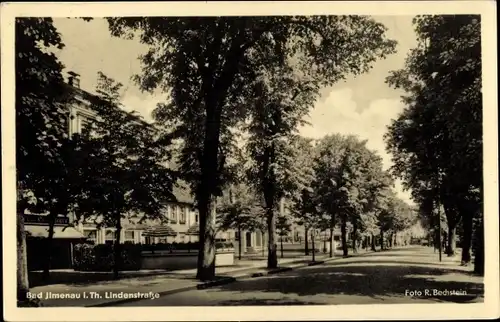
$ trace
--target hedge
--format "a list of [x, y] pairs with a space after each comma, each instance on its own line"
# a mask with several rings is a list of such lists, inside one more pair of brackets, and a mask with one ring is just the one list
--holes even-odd
[[[166, 250], [171, 251], [178, 250], [190, 250], [197, 251], [199, 248], [199, 242], [178, 243], [170, 243], [148, 244], [142, 244], [142, 251], [159, 251]], [[229, 242], [216, 242], [215, 245], [216, 249], [234, 249], [233, 243]], [[139, 245], [141, 244], [136, 244]]]
[[[74, 245], [73, 254], [73, 268], [77, 271], [112, 271], [114, 263], [114, 245], [108, 244], [99, 244], [95, 245], [87, 243], [83, 243]], [[121, 244], [121, 248], [122, 264], [119, 270], [140, 270], [142, 262], [142, 251], [181, 250], [198, 250], [199, 244], [197, 241], [192, 243], [150, 244], [152, 245], [127, 243]], [[234, 249], [233, 243], [229, 242], [215, 242], [216, 250], [223, 250]]]
[[[114, 264], [114, 245], [104, 244], [93, 245], [89, 244], [76, 244], [73, 250], [73, 269], [79, 271], [112, 271]], [[128, 243], [119, 245], [121, 246], [121, 265], [120, 270], [140, 270], [142, 262], [142, 258], [141, 253], [142, 249], [141, 245], [136, 245]]]

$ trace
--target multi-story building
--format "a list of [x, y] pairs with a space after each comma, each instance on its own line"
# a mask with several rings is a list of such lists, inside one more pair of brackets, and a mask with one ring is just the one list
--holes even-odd
[[[199, 216], [194, 206], [194, 201], [187, 185], [181, 182], [175, 187], [173, 193], [176, 198], [166, 205], [164, 215], [166, 220], [162, 223], [150, 221], [139, 223], [131, 219], [123, 219], [120, 241], [146, 244], [169, 243], [185, 243], [198, 241]], [[75, 224], [75, 214], [61, 214], [55, 223], [52, 247], [52, 268], [71, 268], [73, 246], [83, 241], [89, 241], [98, 244], [112, 243], [117, 238], [114, 227], [102, 227], [96, 224], [96, 218], [88, 218]], [[67, 76], [68, 89], [73, 97], [72, 102], [68, 107], [69, 111], [68, 128], [69, 134], [81, 133], [99, 116], [91, 108], [91, 102], [93, 95], [79, 88], [79, 75], [71, 72]], [[48, 235], [48, 216], [41, 214], [34, 214], [26, 213], [25, 218], [25, 229], [27, 233], [28, 265], [30, 270], [42, 269], [44, 253], [44, 241]], [[265, 245], [265, 239], [264, 234], [257, 232], [246, 232], [241, 236], [245, 250], [252, 249], [257, 250]], [[220, 240], [235, 241], [241, 238], [233, 231], [226, 231], [217, 233], [216, 239]], [[168, 228], [176, 236], [160, 236], [147, 234], [156, 228]]]

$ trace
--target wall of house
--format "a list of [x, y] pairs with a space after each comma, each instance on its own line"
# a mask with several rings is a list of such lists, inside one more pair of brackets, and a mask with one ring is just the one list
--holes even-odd
[[[148, 240], [152, 243], [173, 243], [171, 242], [181, 243], [194, 242], [198, 240], [198, 236], [190, 236], [186, 235], [187, 230], [193, 225], [198, 224], [198, 217], [191, 205], [180, 203], [173, 203], [167, 206], [167, 210], [164, 216], [169, 221], [168, 225], [179, 234], [174, 237], [155, 237]], [[154, 222], [148, 219], [143, 223], [131, 223], [127, 220], [123, 220], [122, 223], [123, 228], [120, 235], [120, 240], [124, 242], [141, 243], [147, 243], [146, 237], [142, 236], [143, 231], [149, 226], [160, 225], [158, 221]], [[90, 240], [97, 244], [109, 243], [114, 241], [114, 232], [117, 230], [113, 227], [103, 227], [97, 228], [95, 224], [82, 222], [77, 226], [78, 230], [82, 232]]]
[[[190, 204], [182, 203], [171, 203], [167, 208], [164, 215], [168, 220], [168, 225], [178, 233], [176, 237], [156, 238], [146, 239], [142, 234], [146, 226], [155, 224], [151, 222], [147, 222], [143, 225], [131, 225], [125, 222], [121, 225], [125, 228], [121, 231], [120, 240], [125, 242], [142, 243], [150, 242], [155, 243], [166, 242], [170, 243], [174, 242], [179, 243], [195, 242], [198, 241], [198, 236], [190, 235], [186, 234], [190, 227], [198, 224], [199, 220], [197, 212]], [[78, 90], [75, 94], [75, 103], [69, 106], [70, 111], [69, 128], [69, 134], [80, 133], [98, 116], [95, 112], [90, 109], [90, 103], [78, 94]], [[96, 228], [97, 225], [80, 223], [76, 228], [80, 231], [96, 244], [102, 244], [114, 241], [114, 228]], [[216, 238], [220, 240], [235, 241], [235, 232], [231, 230], [230, 231], [218, 232]], [[261, 246], [262, 242], [253, 232], [247, 244], [252, 247]]]

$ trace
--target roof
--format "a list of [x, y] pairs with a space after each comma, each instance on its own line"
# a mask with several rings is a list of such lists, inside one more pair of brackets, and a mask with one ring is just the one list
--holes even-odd
[[[78, 231], [73, 227], [69, 226], [64, 227], [58, 226], [54, 226], [54, 232], [53, 239], [85, 239], [85, 237], [82, 233]], [[27, 236], [31, 237], [46, 238], [48, 237], [48, 233], [49, 227], [47, 226], [30, 225], [26, 225], [25, 228]]]
[[199, 225], [200, 224], [196, 223], [192, 225], [191, 225], [188, 230], [187, 229], [186, 235], [199, 235]]
[[148, 227], [142, 234], [142, 236], [149, 237], [160, 237], [177, 236], [177, 232], [172, 228], [170, 226], [164, 225], [160, 225], [156, 226]]
[[[91, 105], [93, 101], [94, 104], [100, 100], [102, 100], [97, 95], [89, 92], [78, 87], [76, 87], [67, 83], [64, 83], [69, 95], [73, 95], [75, 97], [80, 96], [82, 100], [88, 101]], [[144, 126], [148, 126], [153, 128], [153, 124], [147, 122], [141, 117], [137, 115], [127, 111], [123, 109], [120, 109], [125, 113], [135, 117], [136, 118], [138, 122], [142, 123]], [[91, 106], [87, 106], [90, 108], [91, 110]], [[95, 109], [94, 112], [96, 112]]]

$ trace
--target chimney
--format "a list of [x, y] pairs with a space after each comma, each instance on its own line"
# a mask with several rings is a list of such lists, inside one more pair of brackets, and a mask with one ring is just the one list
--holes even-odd
[[80, 88], [80, 75], [72, 71], [71, 71], [69, 72], [68, 73], [68, 84], [77, 88]]

